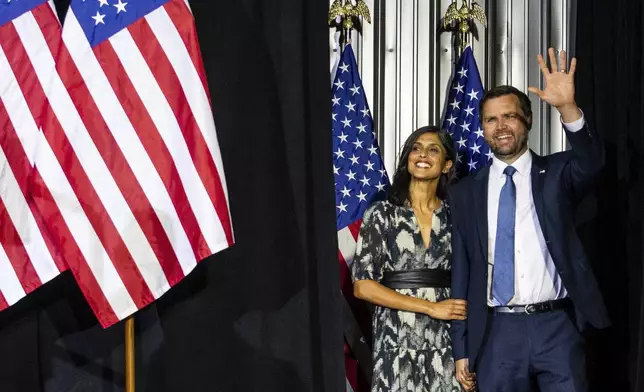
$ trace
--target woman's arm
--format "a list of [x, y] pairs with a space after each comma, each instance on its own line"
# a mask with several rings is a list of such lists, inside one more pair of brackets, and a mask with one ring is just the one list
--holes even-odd
[[377, 305], [393, 309], [425, 314], [433, 318], [444, 320], [464, 320], [466, 317], [466, 300], [453, 299], [437, 302], [428, 301], [399, 293], [394, 290], [388, 288], [373, 280], [365, 279], [357, 280], [353, 285], [355, 297]]

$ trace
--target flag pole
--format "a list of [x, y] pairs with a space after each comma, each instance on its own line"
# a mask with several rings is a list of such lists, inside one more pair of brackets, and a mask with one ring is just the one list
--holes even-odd
[[134, 329], [135, 323], [134, 316], [129, 316], [125, 322], [125, 372], [126, 392], [135, 392], [135, 338]]
[[[341, 33], [337, 42], [341, 53], [332, 69], [336, 69], [344, 55], [346, 47], [352, 40], [352, 33], [354, 29], [358, 32], [364, 21], [371, 23], [371, 12], [364, 0], [350, 0], [334, 0], [329, 9], [328, 20], [328, 25]], [[345, 343], [351, 353], [351, 359], [345, 352], [345, 366], [348, 361], [356, 361], [359, 369], [363, 374], [367, 387], [371, 388], [372, 372], [372, 353], [371, 348], [367, 342], [353, 311], [346, 298], [343, 297], [342, 304], [343, 332]], [[349, 370], [345, 367], [345, 379], [348, 386], [352, 378], [348, 374]], [[332, 78], [338, 74], [336, 70]]]

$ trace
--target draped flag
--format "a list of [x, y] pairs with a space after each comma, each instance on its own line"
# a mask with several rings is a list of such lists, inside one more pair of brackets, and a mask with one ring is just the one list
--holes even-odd
[[32, 174], [39, 176], [38, 172], [33, 170], [37, 144], [40, 137], [41, 115], [46, 102], [42, 93], [43, 87], [49, 84], [54, 67], [52, 62], [37, 67], [38, 59], [44, 56], [52, 56], [51, 50], [56, 50], [55, 43], [60, 41], [61, 27], [54, 10], [52, 1], [43, 0], [33, 1], [0, 2], [0, 310], [12, 305], [32, 291], [53, 278], [66, 268], [50, 237], [41, 215], [36, 207], [29, 188], [29, 179]]
[[[385, 169], [378, 145], [372, 118], [363, 88], [352, 47], [349, 43], [344, 49], [337, 70], [332, 88], [333, 166], [335, 181], [336, 211], [342, 290], [347, 301], [356, 314], [358, 321], [365, 304], [353, 299], [350, 269], [355, 253], [357, 239], [364, 212], [373, 201], [384, 199], [390, 182]], [[348, 382], [353, 390], [357, 390], [357, 368], [348, 357], [346, 366]], [[370, 320], [367, 320], [365, 333], [370, 333]]]
[[457, 170], [459, 178], [475, 172], [489, 164], [493, 155], [484, 139], [479, 116], [479, 103], [484, 91], [480, 76], [471, 47], [467, 46], [457, 63], [450, 87], [447, 108], [443, 126], [453, 137], [457, 153]]
[[[102, 325], [106, 328], [151, 303], [188, 274], [200, 260], [231, 245], [233, 240], [225, 179], [202, 61], [192, 14], [186, 0], [72, 0], [63, 25], [62, 40], [56, 60], [57, 71], [45, 92], [49, 107], [42, 130], [44, 138], [37, 148], [36, 168], [40, 174], [33, 182], [35, 200], [78, 283]], [[34, 64], [36, 68], [50, 66], [55, 59], [47, 52]]]

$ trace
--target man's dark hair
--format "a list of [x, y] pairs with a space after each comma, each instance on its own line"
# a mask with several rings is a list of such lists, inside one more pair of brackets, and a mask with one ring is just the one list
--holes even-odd
[[486, 102], [490, 99], [496, 98], [507, 95], [514, 95], [518, 98], [520, 106], [523, 112], [526, 127], [530, 129], [532, 125], [532, 116], [531, 103], [529, 98], [525, 93], [512, 86], [506, 85], [502, 85], [493, 88], [485, 92], [479, 104], [479, 113], [481, 118], [481, 122], [483, 121], [484, 115], [483, 109]]

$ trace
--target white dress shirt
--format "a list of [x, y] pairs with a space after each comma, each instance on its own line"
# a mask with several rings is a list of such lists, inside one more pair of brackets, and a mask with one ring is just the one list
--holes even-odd
[[[515, 242], [515, 295], [507, 305], [527, 305], [567, 297], [568, 294], [558, 273], [546, 244], [536, 211], [533, 197], [531, 176], [532, 158], [532, 153], [528, 150], [511, 165], [518, 171], [512, 176], [516, 189]], [[506, 175], [502, 173], [508, 165], [494, 156], [490, 170], [488, 190], [488, 306], [499, 306], [498, 302], [492, 297], [491, 292], [497, 224], [497, 217], [501, 190], [506, 180]], [[573, 123], [564, 123], [565, 128], [570, 132], [580, 131], [586, 121], [583, 116]]]

